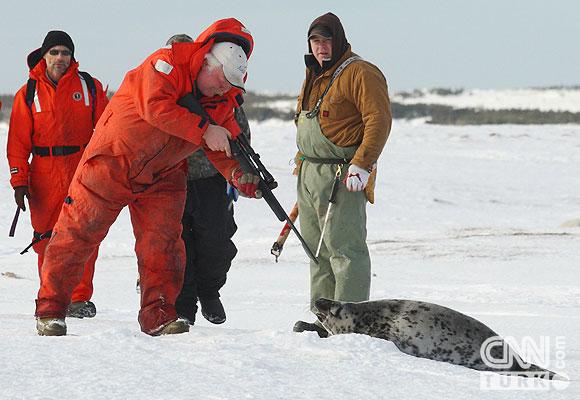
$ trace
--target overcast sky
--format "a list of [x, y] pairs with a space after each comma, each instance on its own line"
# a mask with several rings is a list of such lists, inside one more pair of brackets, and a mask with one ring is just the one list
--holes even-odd
[[501, 88], [580, 84], [580, 0], [456, 0], [306, 1], [298, 0], [276, 1], [115, 0], [4, 0], [0, 6], [0, 51], [2, 63], [0, 93], [12, 93], [25, 83], [28, 73], [25, 62], [27, 54], [40, 46], [47, 31], [54, 29], [65, 30], [71, 35], [76, 47], [75, 55], [81, 67], [115, 90], [126, 72], [141, 63], [146, 56], [163, 45], [168, 37], [175, 33], [187, 33], [195, 37], [216, 19], [235, 16], [254, 34], [255, 50], [250, 61], [247, 86], [249, 90], [298, 93], [304, 74], [303, 55], [307, 49], [306, 32], [313, 19], [330, 10], [339, 16], [354, 51], [381, 68], [392, 91], [434, 87]]

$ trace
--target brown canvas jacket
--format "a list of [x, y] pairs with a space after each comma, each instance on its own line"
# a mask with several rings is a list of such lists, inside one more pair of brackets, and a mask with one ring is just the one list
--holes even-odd
[[[331, 141], [338, 146], [346, 147], [355, 145], [359, 146], [351, 163], [366, 169], [370, 169], [379, 157], [390, 133], [392, 119], [386, 79], [377, 67], [366, 61], [355, 61], [346, 67], [334, 82], [323, 100], [318, 117], [322, 132]], [[349, 48], [334, 65], [319, 76], [315, 76], [314, 72], [307, 68], [305, 81], [298, 99], [297, 113], [301, 112], [304, 103], [305, 110], [312, 110], [327, 86], [335, 70], [347, 59], [355, 55]], [[373, 190], [376, 171], [371, 176], [366, 192], [370, 202], [374, 203], [374, 195]], [[304, 99], [305, 92], [309, 92], [308, 98]]]

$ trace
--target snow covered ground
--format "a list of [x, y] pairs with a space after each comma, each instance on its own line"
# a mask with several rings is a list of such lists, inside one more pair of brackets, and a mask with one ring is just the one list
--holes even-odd
[[[141, 333], [137, 322], [138, 296], [135, 292], [136, 262], [133, 250], [134, 241], [127, 212], [121, 215], [102, 245], [95, 278], [96, 319], [68, 320], [69, 336], [54, 338], [36, 336], [33, 314], [38, 281], [35, 256], [17, 254], [30, 240], [28, 213], [22, 214], [15, 239], [6, 237], [15, 210], [6, 162], [0, 162], [0, 233], [0, 399], [311, 399], [580, 399], [580, 262], [580, 226], [562, 227], [563, 223], [580, 219], [580, 126], [508, 126], [449, 127], [397, 121], [379, 165], [377, 204], [368, 207], [369, 246], [373, 262], [372, 298], [402, 298], [428, 301], [447, 306], [479, 319], [501, 335], [546, 345], [546, 366], [573, 379], [555, 386], [544, 381], [516, 379], [507, 391], [486, 383], [484, 375], [466, 368], [405, 355], [391, 343], [361, 335], [341, 335], [322, 340], [313, 334], [292, 334], [291, 327], [297, 319], [313, 320], [308, 311], [308, 261], [294, 236], [290, 238], [278, 264], [268, 252], [281, 227], [263, 201], [241, 199], [236, 208], [239, 230], [235, 237], [239, 252], [221, 295], [229, 315], [226, 324], [217, 327], [200, 317], [189, 334], [153, 338]], [[281, 186], [274, 192], [289, 211], [295, 199], [295, 183], [289, 162], [295, 151], [293, 124], [270, 121], [252, 125], [254, 146]], [[0, 126], [0, 147], [6, 149], [6, 125]]]
[[543, 111], [561, 111], [580, 112], [580, 89], [567, 88], [555, 89], [535, 89], [521, 89], [487, 90], [479, 89], [465, 90], [458, 94], [442, 95], [430, 90], [420, 91], [419, 95], [411, 97], [404, 97], [399, 93], [393, 93], [392, 101], [404, 104], [433, 104], [446, 105], [455, 108], [499, 109], [535, 109]]

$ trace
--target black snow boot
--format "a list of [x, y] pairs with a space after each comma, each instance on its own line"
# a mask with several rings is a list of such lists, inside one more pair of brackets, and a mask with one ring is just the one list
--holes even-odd
[[203, 315], [205, 319], [214, 324], [223, 324], [226, 320], [226, 314], [223, 306], [219, 298], [207, 299], [200, 299], [201, 309]]
[[179, 317], [180, 318], [187, 321], [189, 325], [194, 325], [196, 318], [197, 306], [191, 307], [181, 307], [176, 304], [176, 311]]

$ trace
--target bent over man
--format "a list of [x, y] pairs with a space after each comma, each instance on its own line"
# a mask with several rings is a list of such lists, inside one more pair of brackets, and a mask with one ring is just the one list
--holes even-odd
[[[340, 20], [331, 12], [313, 20], [307, 35], [309, 53], [305, 56], [306, 76], [298, 101], [297, 118], [298, 170], [298, 204], [302, 234], [308, 245], [319, 250], [318, 263], [310, 262], [310, 296], [312, 312], [316, 300], [322, 297], [333, 300], [358, 302], [368, 300], [370, 291], [371, 263], [366, 241], [366, 201], [374, 202], [373, 189], [376, 163], [386, 142], [391, 126], [391, 115], [386, 80], [378, 68], [354, 54], [347, 40]], [[315, 331], [322, 337], [329, 335], [318, 322], [312, 323], [298, 321], [293, 328], [295, 332]], [[336, 191], [333, 202], [328, 202], [335, 187]]]
[[[100, 82], [89, 75], [78, 70], [78, 63], [73, 56], [75, 48], [71, 37], [64, 31], [49, 31], [41, 47], [30, 54], [27, 60], [30, 70], [28, 83], [21, 88], [15, 96], [8, 135], [7, 154], [16, 204], [21, 210], [26, 211], [25, 196], [28, 200], [34, 232], [33, 249], [38, 255], [38, 267], [40, 276], [46, 247], [61, 209], [74, 173], [85, 148], [93, 133], [94, 128], [108, 101]], [[97, 247], [84, 262], [81, 272], [82, 277], [72, 293], [71, 303], [68, 308], [68, 316], [83, 318], [95, 316], [96, 308], [92, 302], [94, 265], [97, 257]], [[32, 161], [28, 162], [32, 153]]]
[[[186, 252], [181, 237], [181, 221], [186, 195], [186, 177], [185, 158], [200, 147], [204, 147], [210, 160], [233, 185], [250, 197], [255, 197], [257, 180], [241, 171], [237, 162], [229, 158], [230, 152], [228, 136], [236, 136], [241, 132], [232, 115], [237, 96], [244, 89], [247, 61], [253, 47], [253, 38], [241, 23], [233, 18], [215, 21], [194, 43], [176, 43], [170, 48], [163, 48], [153, 53], [139, 66], [128, 73], [100, 119], [93, 137], [80, 162], [46, 252], [36, 310], [38, 333], [42, 335], [66, 335], [65, 310], [73, 288], [80, 279], [82, 264], [105, 237], [109, 228], [124, 207], [129, 207], [135, 238], [141, 289], [141, 308], [138, 318], [142, 331], [150, 335], [181, 333], [190, 330], [187, 322], [178, 318], [175, 308], [175, 300], [182, 286]], [[177, 104], [180, 98], [192, 92], [207, 113], [194, 114]]]

